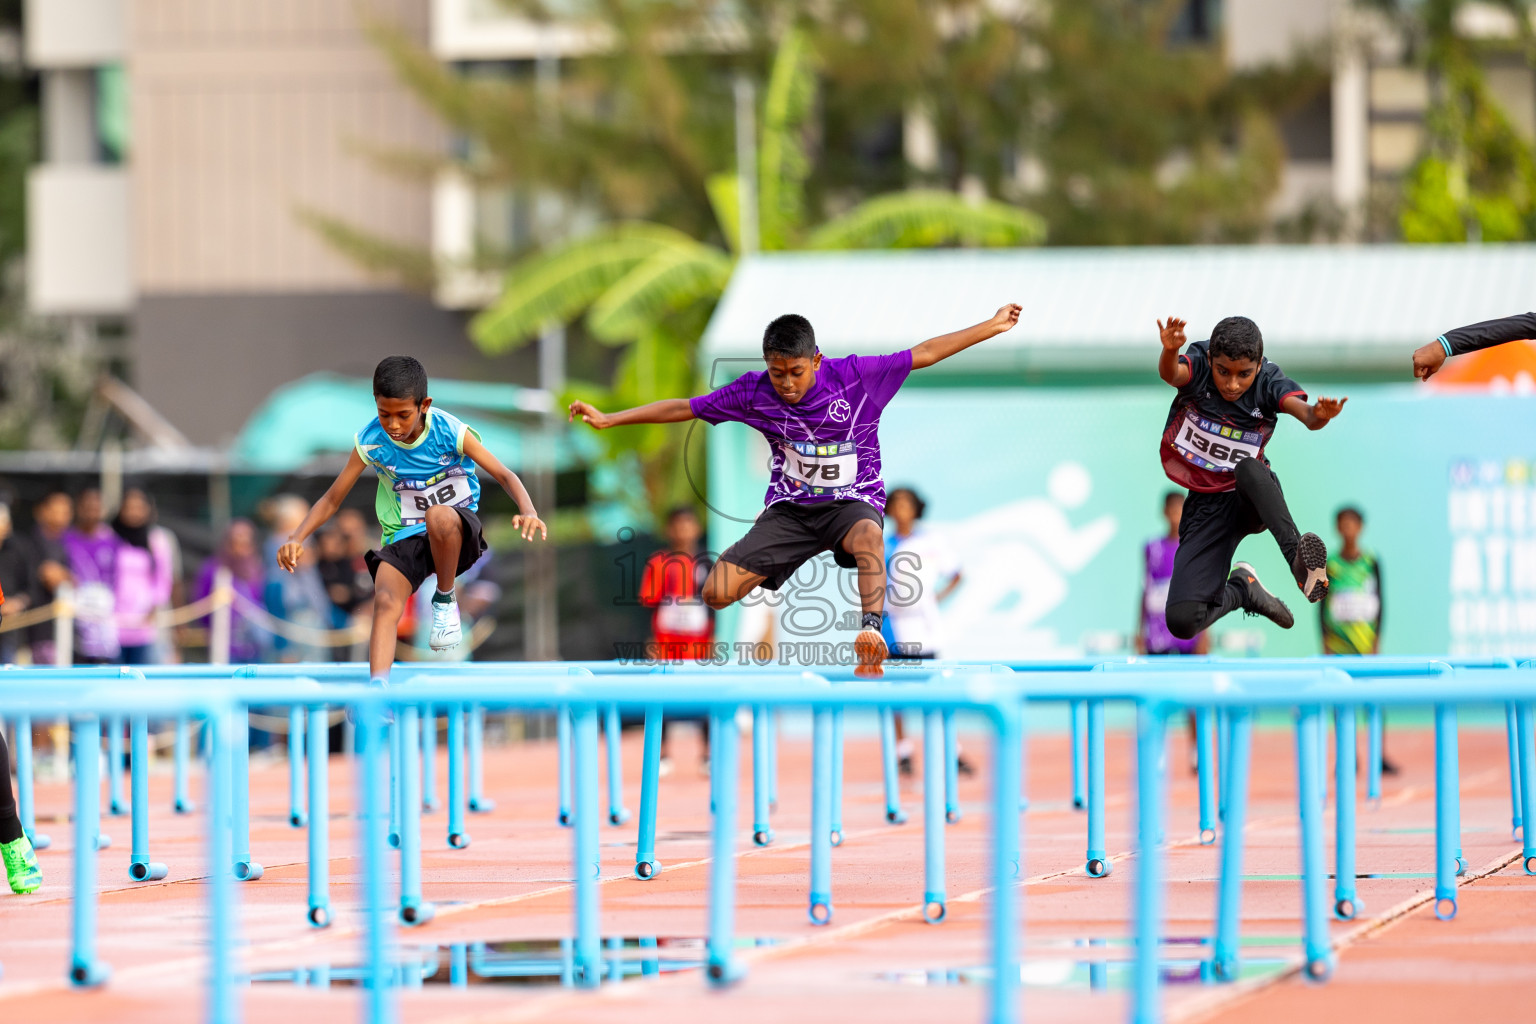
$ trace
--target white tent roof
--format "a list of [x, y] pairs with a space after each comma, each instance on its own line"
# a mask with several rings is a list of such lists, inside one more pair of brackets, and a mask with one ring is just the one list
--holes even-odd
[[1206, 337], [1217, 319], [1242, 314], [1257, 321], [1266, 338], [1266, 353], [1285, 365], [1371, 370], [1405, 367], [1411, 350], [1454, 326], [1536, 308], [1536, 245], [1471, 246], [1270, 246], [894, 251], [763, 254], [741, 262], [703, 340], [703, 366], [719, 358], [760, 360], [761, 330], [776, 315], [794, 311], [810, 318], [823, 351], [832, 354], [888, 352], [983, 319], [1008, 300], [1025, 306], [1018, 328], [935, 368], [959, 374], [1060, 370], [1125, 372], [1156, 361], [1158, 318], [1176, 314], [1189, 321], [1191, 341]]

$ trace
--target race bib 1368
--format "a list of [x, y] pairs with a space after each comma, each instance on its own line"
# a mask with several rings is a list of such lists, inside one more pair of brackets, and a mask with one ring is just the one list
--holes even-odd
[[1233, 471], [1237, 463], [1245, 459], [1258, 457], [1262, 448], [1263, 436], [1257, 432], [1243, 430], [1199, 417], [1189, 411], [1174, 438], [1174, 445], [1186, 459], [1208, 470], [1227, 472]]

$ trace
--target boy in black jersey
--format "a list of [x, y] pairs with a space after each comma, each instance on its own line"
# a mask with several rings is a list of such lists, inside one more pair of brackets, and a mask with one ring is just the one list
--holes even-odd
[[1289, 608], [1262, 585], [1250, 564], [1230, 562], [1241, 539], [1267, 529], [1273, 534], [1302, 592], [1315, 604], [1327, 593], [1326, 546], [1315, 533], [1300, 534], [1292, 520], [1279, 483], [1263, 454], [1281, 411], [1292, 415], [1314, 431], [1338, 415], [1347, 399], [1322, 398], [1310, 406], [1305, 391], [1263, 356], [1263, 338], [1256, 324], [1246, 317], [1229, 317], [1217, 323], [1208, 342], [1198, 342], [1180, 355], [1186, 340], [1184, 320], [1158, 321], [1163, 349], [1158, 366], [1160, 378], [1177, 389], [1161, 441], [1161, 459], [1167, 477], [1190, 490], [1180, 527], [1179, 543], [1167, 597], [1166, 618], [1171, 634], [1190, 639], [1234, 609], [1265, 616], [1288, 630], [1295, 622]]
[[1439, 370], [1449, 356], [1465, 354], [1517, 340], [1536, 340], [1536, 312], [1527, 312], [1454, 329], [1443, 334], [1436, 340], [1417, 349], [1413, 355], [1413, 369], [1415, 377], [1426, 381]]

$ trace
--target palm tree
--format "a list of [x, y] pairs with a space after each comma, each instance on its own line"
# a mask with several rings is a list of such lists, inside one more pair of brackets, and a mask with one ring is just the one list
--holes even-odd
[[[600, 404], [630, 406], [693, 391], [695, 347], [741, 253], [738, 175], [719, 174], [708, 177], [704, 189], [728, 249], [698, 240], [675, 228], [647, 221], [620, 221], [523, 259], [509, 270], [501, 296], [470, 323], [471, 336], [482, 350], [496, 355], [522, 346], [552, 325], [580, 321], [597, 341], [624, 349], [611, 387], [586, 384], [573, 387], [573, 394]], [[876, 196], [811, 229], [804, 222], [804, 187], [810, 164], [802, 139], [816, 92], [815, 57], [803, 32], [791, 29], [777, 47], [763, 103], [758, 144], [758, 222], [763, 250], [832, 250], [946, 246], [1010, 246], [1039, 244], [1045, 237], [1043, 222], [1031, 212], [993, 200], [971, 200], [946, 190], [908, 190]], [[639, 458], [651, 507], [658, 511], [685, 494], [679, 472], [681, 436], [662, 425], [599, 434], [616, 458], [629, 451]]]

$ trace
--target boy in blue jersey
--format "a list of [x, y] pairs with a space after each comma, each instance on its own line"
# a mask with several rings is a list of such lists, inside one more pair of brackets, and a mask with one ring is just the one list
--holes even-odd
[[[412, 594], [434, 573], [439, 581], [453, 581], [473, 565], [486, 547], [477, 513], [480, 491], [475, 466], [499, 482], [520, 508], [512, 523], [527, 541], [548, 533], [520, 479], [484, 448], [478, 433], [451, 415], [432, 407], [425, 370], [415, 358], [398, 356], [383, 359], [372, 378], [378, 416], [359, 431], [346, 466], [276, 555], [280, 566], [292, 573], [301, 559], [303, 542], [334, 514], [367, 466], [379, 476], [375, 510], [383, 532], [381, 548], [364, 556], [376, 583], [369, 650], [370, 680], [385, 683], [394, 657], [398, 624]], [[434, 593], [429, 646], [434, 650], [450, 650], [463, 640], [459, 612], [451, 582], [449, 590]]]

